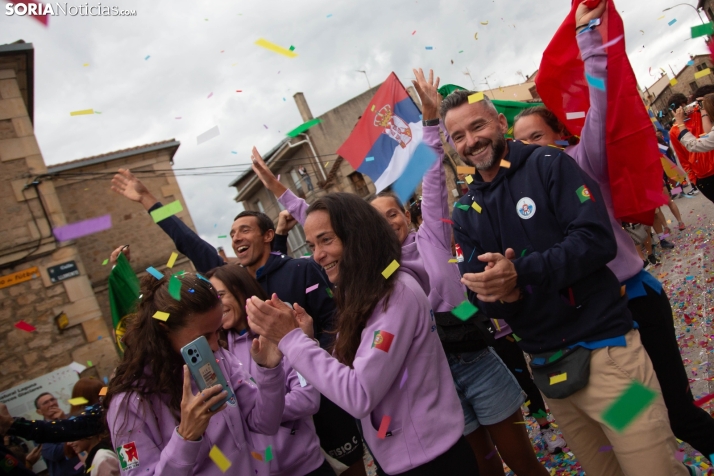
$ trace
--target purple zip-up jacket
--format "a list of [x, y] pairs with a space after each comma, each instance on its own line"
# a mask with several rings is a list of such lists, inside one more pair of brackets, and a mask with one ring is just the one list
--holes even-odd
[[[290, 368], [287, 359], [283, 359], [283, 367], [286, 377], [284, 389], [285, 395], [285, 405], [282, 415], [282, 421], [277, 433], [272, 436], [257, 434], [251, 435], [256, 448], [266, 448], [268, 444], [272, 446], [273, 459], [269, 463], [271, 476], [300, 476], [308, 474], [322, 465], [325, 459], [320, 450], [320, 443], [311, 417], [319, 410], [320, 393], [308, 383], [303, 387], [296, 371]], [[249, 331], [241, 335], [234, 330], [227, 334], [229, 351], [241, 361], [247, 363], [245, 370], [250, 374], [260, 372], [259, 367], [250, 356], [250, 349], [253, 336]]]
[[[589, 91], [590, 105], [581, 134], [580, 142], [576, 145], [568, 147], [565, 150], [591, 178], [599, 184], [617, 244], [617, 256], [607, 264], [621, 283], [642, 271], [642, 262], [631, 238], [623, 229], [621, 224], [615, 217], [607, 163], [606, 140], [607, 92], [590, 86]], [[598, 78], [607, 78], [607, 53], [601, 49], [602, 38], [598, 30], [588, 30], [576, 36], [587, 75]]]
[[[323, 394], [353, 416], [361, 420], [364, 438], [379, 464], [388, 474], [398, 474], [431, 461], [451, 448], [461, 436], [464, 428], [463, 412], [454, 386], [450, 370], [438, 336], [432, 310], [424, 291], [414, 278], [400, 268], [386, 310], [384, 298], [377, 304], [361, 334], [361, 340], [352, 368], [341, 363], [322, 349], [299, 329], [292, 330], [279, 342], [279, 347], [294, 369]], [[385, 417], [391, 417], [385, 438], [379, 438], [378, 433]]]
[[[434, 312], [448, 312], [464, 301], [466, 289], [460, 281], [461, 277], [457, 265], [448, 263], [453, 257], [451, 250], [451, 225], [440, 219], [449, 219], [450, 213], [447, 196], [446, 179], [442, 162], [444, 153], [439, 136], [439, 126], [424, 126], [423, 131], [423, 141], [438, 154], [439, 158], [424, 176], [422, 190], [422, 212], [423, 222], [418, 231], [409, 233], [402, 244], [402, 257], [400, 265], [417, 280], [428, 298]], [[288, 190], [279, 198], [280, 202], [300, 224], [304, 224], [308, 204]]]
[[[188, 441], [181, 438], [177, 432], [178, 422], [165, 403], [165, 396], [155, 395], [146, 400], [132, 393], [120, 393], [111, 402], [106, 416], [113, 444], [121, 460], [129, 465], [121, 473], [137, 476], [167, 475], [174, 476], [200, 475], [205, 476], [224, 476], [221, 470], [209, 457], [209, 452], [215, 444], [231, 463], [231, 474], [267, 476], [269, 472], [268, 465], [253, 458], [250, 451], [264, 454], [265, 448], [256, 447], [251, 438], [252, 433], [274, 434], [278, 431], [285, 402], [284, 382], [285, 378], [282, 365], [269, 369], [256, 366], [257, 371], [252, 374], [256, 384], [249, 380], [251, 376], [234, 355], [222, 348], [214, 353], [222, 371], [234, 390], [237, 401], [212, 417], [204, 435], [197, 441]], [[197, 395], [198, 389], [192, 378], [192, 392]], [[135, 447], [135, 457], [131, 456]]]

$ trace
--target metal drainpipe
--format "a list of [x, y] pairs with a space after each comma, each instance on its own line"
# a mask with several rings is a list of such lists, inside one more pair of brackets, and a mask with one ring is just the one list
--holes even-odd
[[[321, 162], [318, 157], [309, 137], [306, 133], [299, 134], [305, 137], [307, 139], [294, 145], [296, 146], [305, 142], [307, 142], [313, 154], [313, 156], [318, 165], [318, 169], [319, 169], [323, 177], [323, 181], [327, 181], [327, 176], [325, 172], [324, 168]], [[292, 145], [289, 147], [293, 147]]]

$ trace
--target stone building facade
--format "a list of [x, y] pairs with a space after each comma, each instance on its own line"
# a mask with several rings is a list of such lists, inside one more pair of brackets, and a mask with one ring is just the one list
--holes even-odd
[[[681, 93], [688, 97], [692, 95], [696, 89], [702, 86], [714, 84], [714, 67], [711, 59], [709, 55], [699, 55], [691, 57], [692, 65], [687, 65], [675, 76], [676, 84], [672, 85], [670, 81], [654, 98], [651, 97], [647, 98], [651, 109], [658, 115], [661, 110], [662, 118], [666, 120], [672, 119], [673, 115], [669, 108], [669, 98], [676, 93]], [[703, 77], [695, 78], [696, 73], [706, 70], [708, 67], [711, 72]]]

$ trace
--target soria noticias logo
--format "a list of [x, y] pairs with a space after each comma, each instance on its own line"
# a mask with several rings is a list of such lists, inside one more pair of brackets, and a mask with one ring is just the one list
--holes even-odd
[[9, 3], [5, 4], [5, 12], [6, 16], [35, 16], [39, 15], [62, 16], [137, 16], [136, 10], [127, 10], [114, 6], [103, 5], [99, 3], [91, 5], [88, 2], [80, 5], [70, 5], [67, 3], [32, 3], [28, 2], [26, 3]]

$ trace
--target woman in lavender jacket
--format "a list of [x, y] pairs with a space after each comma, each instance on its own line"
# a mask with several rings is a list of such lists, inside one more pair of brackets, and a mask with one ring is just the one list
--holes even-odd
[[[127, 349], [108, 390], [104, 405], [108, 408], [107, 419], [113, 445], [119, 457], [122, 473], [133, 475], [223, 475], [222, 469], [208, 456], [213, 447], [217, 447], [231, 465], [234, 474], [268, 475], [268, 466], [251, 456], [251, 452], [261, 453], [264, 449], [254, 447], [250, 433], [276, 434], [279, 427], [285, 399], [282, 356], [275, 346], [263, 338], [252, 342], [251, 355], [257, 364], [253, 382], [234, 355], [218, 347], [218, 336], [223, 310], [216, 291], [206, 279], [192, 272], [178, 276], [181, 282], [180, 301], [168, 294], [168, 278], [156, 279], [149, 275], [142, 280], [142, 298], [137, 311], [124, 338]], [[235, 397], [215, 411], [209, 409], [226, 397], [219, 384], [199, 392], [180, 356], [180, 348], [201, 336], [206, 337], [224, 375], [234, 391]], [[158, 310], [170, 315], [165, 322], [153, 317]]]
[[277, 343], [293, 368], [324, 395], [360, 421], [364, 438], [378, 463], [387, 474], [424, 475], [479, 475], [474, 455], [463, 436], [463, 416], [427, 297], [418, 282], [409, 274], [392, 266], [401, 259], [401, 247], [388, 223], [376, 210], [354, 194], [336, 193], [320, 198], [308, 208], [304, 229], [315, 260], [324, 268], [330, 281], [336, 285], [334, 293], [337, 306], [337, 333], [333, 356], [324, 351], [298, 327], [291, 310], [284, 307], [275, 295], [269, 302], [250, 297], [247, 306], [249, 323], [260, 335]]
[[[253, 441], [257, 448], [271, 447], [272, 459], [265, 462], [270, 466], [270, 476], [335, 476], [334, 472], [320, 451], [320, 443], [311, 417], [318, 411], [320, 402], [320, 393], [300, 376], [283, 359], [283, 367], [286, 375], [285, 388], [285, 405], [278, 433], [272, 436], [253, 434]], [[207, 276], [217, 291], [223, 306], [222, 326], [225, 331], [227, 349], [236, 356], [250, 375], [261, 371], [250, 355], [251, 343], [255, 335], [248, 326], [245, 309], [246, 297], [255, 296], [261, 299], [267, 299], [265, 292], [255, 278], [242, 266], [221, 266], [208, 272]], [[301, 316], [305, 315], [304, 309], [297, 304], [293, 304]], [[313, 332], [312, 326], [308, 331]]]
[[[607, 164], [606, 145], [606, 120], [608, 99], [606, 91], [590, 86], [590, 108], [587, 114], [579, 143], [569, 146], [565, 150], [591, 178], [597, 181], [607, 208], [617, 243], [617, 257], [607, 265], [624, 286], [629, 299], [628, 307], [638, 325], [642, 343], [651, 360], [661, 386], [673, 433], [706, 456], [714, 453], [714, 419], [704, 410], [695, 405], [677, 342], [670, 303], [661, 283], [650, 274], [642, 269], [642, 262], [630, 237], [615, 217]], [[567, 130], [550, 110], [541, 107], [526, 109], [514, 119], [514, 138], [542, 145], [554, 145], [567, 137]], [[582, 27], [576, 36], [587, 75], [596, 78], [607, 79], [607, 54], [602, 45], [602, 38], [597, 27]], [[592, 11], [583, 4], [576, 11], [576, 25], [586, 25], [591, 18], [600, 18], [607, 2], [603, 2]]]

